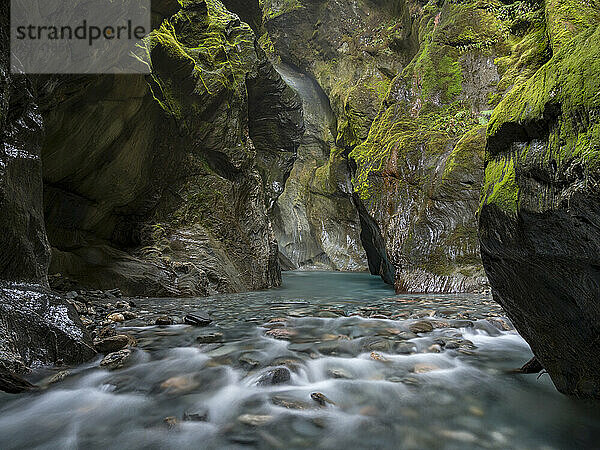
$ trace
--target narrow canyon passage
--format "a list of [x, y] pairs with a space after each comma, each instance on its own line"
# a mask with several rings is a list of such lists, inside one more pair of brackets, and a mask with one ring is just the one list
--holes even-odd
[[[597, 412], [576, 404], [556, 392], [547, 375], [520, 375], [509, 372], [532, 356], [527, 344], [512, 328], [499, 306], [485, 295], [398, 295], [378, 278], [364, 273], [317, 272], [285, 272], [281, 289], [194, 299], [131, 299], [135, 307], [124, 308], [138, 316], [116, 328], [136, 338], [138, 346], [119, 364], [98, 367], [99, 359], [73, 369], [37, 369], [29, 378], [44, 388], [37, 393], [12, 396], [0, 392], [0, 435], [11, 437], [2, 448], [105, 448], [116, 445], [121, 448], [410, 448], [551, 448], [590, 447], [600, 429]], [[210, 316], [211, 324], [201, 328], [185, 324], [147, 327], [147, 323], [165, 315], [176, 320], [190, 313]]]

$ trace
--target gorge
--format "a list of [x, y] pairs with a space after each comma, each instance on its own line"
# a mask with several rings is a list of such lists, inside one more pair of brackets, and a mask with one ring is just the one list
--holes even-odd
[[[306, 355], [328, 355], [323, 348], [309, 346], [320, 326], [362, 344], [334, 350], [351, 359], [396, 360], [389, 355], [438, 353], [449, 360], [417, 362], [447, 369], [509, 370], [497, 362], [483, 369], [479, 359], [457, 362], [475, 349], [466, 344], [447, 347], [449, 336], [493, 349], [489, 336], [501, 338], [500, 353], [519, 366], [531, 358], [559, 392], [581, 400], [600, 398], [600, 359], [597, 354], [600, 283], [598, 179], [600, 143], [600, 2], [592, 0], [152, 0], [152, 32], [143, 39], [150, 75], [50, 75], [10, 73], [10, 5], [0, 4], [0, 225], [0, 389], [10, 392], [35, 390], [44, 379], [40, 367], [84, 367], [101, 354], [124, 352], [140, 365], [154, 348], [147, 331], [173, 327], [173, 340], [158, 351], [191, 346], [180, 327], [197, 322], [180, 305], [205, 311], [230, 305], [210, 334], [252, 341], [253, 352], [263, 350], [254, 333], [264, 327], [269, 340], [292, 341], [295, 362], [300, 385], [325, 375], [304, 359]], [[360, 296], [340, 285], [340, 299], [286, 288], [301, 278], [319, 284], [318, 272], [343, 277], [358, 293], [355, 278], [375, 283], [369, 313], [353, 306]], [[285, 326], [265, 326], [281, 316], [267, 315], [281, 290], [282, 302], [316, 302], [320, 309], [285, 318]], [[258, 370], [290, 365], [262, 361], [247, 368], [235, 353], [231, 376], [246, 380]], [[253, 327], [238, 334], [226, 325], [237, 308]], [[99, 351], [98, 340], [130, 335], [116, 352]], [[217, 345], [234, 345], [218, 337], [216, 342], [200, 343], [220, 362]], [[372, 327], [387, 341], [372, 347], [371, 336], [355, 330]], [[76, 369], [79, 389], [95, 376]], [[247, 306], [262, 295], [274, 302]], [[470, 313], [440, 312], [465, 307]], [[258, 407], [245, 415], [266, 415]], [[425, 329], [410, 329], [423, 318]], [[352, 313], [368, 321], [355, 324]], [[415, 448], [433, 443], [418, 439]]]

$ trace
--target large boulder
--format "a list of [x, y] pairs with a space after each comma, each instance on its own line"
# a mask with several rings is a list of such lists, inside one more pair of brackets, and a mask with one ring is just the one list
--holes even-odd
[[[600, 398], [600, 359], [598, 351], [600, 327], [600, 183], [600, 30], [597, 26], [599, 10], [581, 2], [551, 2], [546, 6], [563, 8], [548, 10], [551, 43], [554, 53], [553, 58], [527, 81], [516, 86], [496, 109], [488, 130], [485, 178], [480, 217], [480, 238], [483, 261], [493, 289], [494, 298], [502, 305], [560, 391], [575, 396]], [[585, 23], [593, 25], [574, 38]], [[565, 9], [568, 3], [580, 11]], [[556, 18], [561, 13], [566, 14], [562, 21]], [[565, 29], [572, 31], [570, 37], [564, 33]]]
[[93, 357], [96, 353], [90, 339], [73, 307], [65, 302], [61, 297], [38, 285], [19, 283], [4, 283], [0, 284], [0, 365], [11, 371], [24, 372], [35, 366], [59, 363], [72, 365], [82, 363]]

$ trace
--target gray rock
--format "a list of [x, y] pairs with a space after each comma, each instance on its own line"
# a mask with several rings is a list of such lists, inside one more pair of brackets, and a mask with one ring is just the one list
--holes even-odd
[[433, 331], [434, 327], [433, 326], [430, 322], [426, 321], [421, 321], [410, 324], [409, 327], [410, 331], [414, 333], [427, 333]]
[[196, 312], [192, 314], [187, 314], [184, 318], [184, 323], [194, 326], [204, 327], [209, 325], [212, 321], [208, 313], [204, 312]]
[[37, 285], [15, 284], [0, 284], [0, 363], [10, 370], [20, 372], [35, 364], [52, 364], [58, 362], [73, 365], [80, 364], [91, 358], [96, 354], [90, 337], [74, 308], [59, 296]]
[[94, 341], [94, 345], [97, 351], [101, 353], [110, 353], [118, 351], [124, 348], [130, 344], [134, 340], [130, 336], [124, 335], [117, 335], [115, 336], [107, 337], [103, 339], [98, 339]]
[[100, 363], [100, 366], [108, 369], [113, 370], [118, 369], [124, 366], [124, 365], [130, 357], [133, 352], [129, 349], [124, 349], [117, 352], [111, 353], [105, 356]]
[[260, 376], [257, 382], [257, 385], [264, 386], [280, 384], [288, 382], [291, 378], [291, 374], [290, 370], [286, 368], [281, 367], [269, 370]]
[[223, 337], [224, 337], [223, 333], [217, 332], [213, 333], [212, 333], [201, 335], [196, 338], [196, 342], [204, 344], [209, 343], [218, 343], [223, 342]]

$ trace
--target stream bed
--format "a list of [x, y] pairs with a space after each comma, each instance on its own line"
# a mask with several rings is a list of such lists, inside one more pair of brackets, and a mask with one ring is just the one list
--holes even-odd
[[136, 309], [151, 317], [165, 315], [180, 317], [194, 311], [208, 311], [213, 321], [204, 329], [187, 325], [151, 326], [141, 320], [131, 320], [119, 328], [137, 339], [137, 346], [121, 368], [109, 370], [97, 366], [101, 358], [63, 373], [61, 382], [46, 383], [59, 369], [38, 368], [29, 379], [46, 387], [37, 393], [17, 395], [0, 394], [0, 448], [95, 449], [266, 448], [373, 449], [377, 448], [432, 449], [498, 448], [533, 449], [597, 448], [600, 434], [600, 411], [557, 394], [548, 376], [511, 374], [533, 356], [527, 344], [513, 329], [500, 308], [487, 295], [397, 295], [377, 278], [363, 273], [285, 272], [283, 287], [269, 291], [226, 295], [195, 299], [135, 299]]

